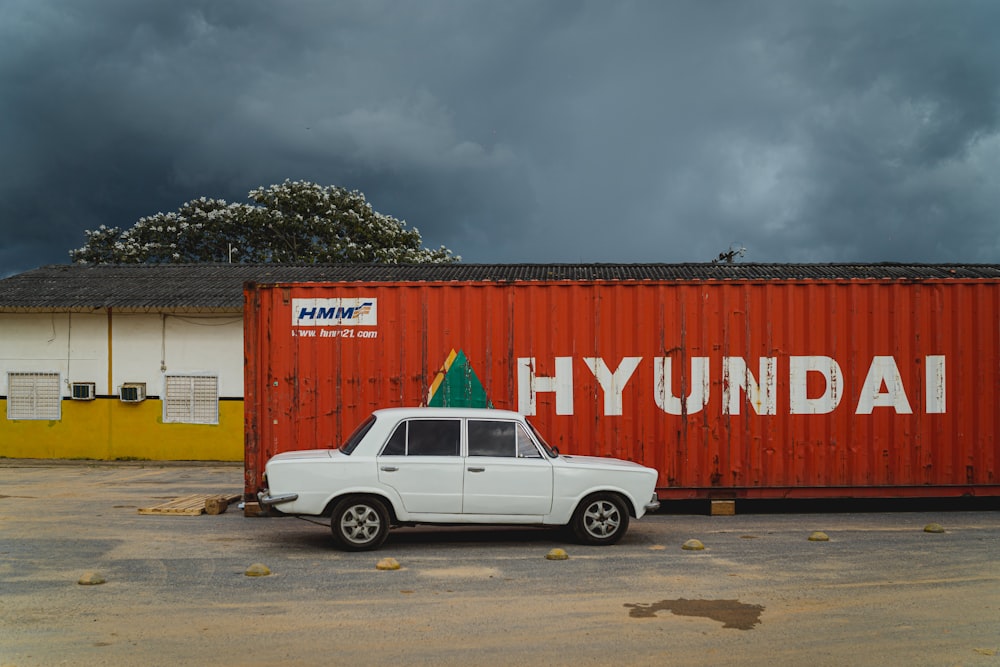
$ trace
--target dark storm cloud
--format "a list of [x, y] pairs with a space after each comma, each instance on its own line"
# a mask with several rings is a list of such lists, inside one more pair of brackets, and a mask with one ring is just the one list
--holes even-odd
[[427, 245], [445, 244], [470, 261], [705, 261], [731, 245], [747, 247], [749, 261], [1000, 261], [997, 237], [1000, 83], [1000, 42], [993, 35], [1000, 9], [994, 2], [572, 2], [470, 2], [458, 1], [336, 3], [75, 1], [7, 0], [0, 28], [0, 221], [0, 274], [68, 260], [67, 251], [82, 244], [84, 228], [132, 225], [139, 216], [172, 209], [200, 195], [245, 202], [248, 189], [292, 178], [360, 189], [379, 210], [419, 228]]

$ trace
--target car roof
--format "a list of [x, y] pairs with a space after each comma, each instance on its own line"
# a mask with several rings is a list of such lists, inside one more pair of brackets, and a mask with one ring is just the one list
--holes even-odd
[[395, 408], [386, 408], [376, 410], [372, 413], [378, 417], [387, 417], [397, 419], [407, 417], [432, 418], [436, 417], [445, 418], [462, 418], [523, 419], [522, 415], [518, 412], [500, 409], [484, 408], [429, 407], [400, 407]]

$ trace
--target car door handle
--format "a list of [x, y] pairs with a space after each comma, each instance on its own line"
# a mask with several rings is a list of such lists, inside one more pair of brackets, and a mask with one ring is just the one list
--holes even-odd
[[474, 472], [476, 473], [485, 471], [485, 467], [470, 467], [466, 469], [470, 472]]
[[380, 470], [386, 472], [394, 472], [398, 471], [398, 467], [396, 466], [381, 466]]

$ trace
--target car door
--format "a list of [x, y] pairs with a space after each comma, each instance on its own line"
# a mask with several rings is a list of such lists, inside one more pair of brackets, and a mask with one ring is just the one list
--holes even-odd
[[522, 425], [514, 421], [483, 419], [469, 419], [467, 423], [467, 456], [465, 460], [463, 514], [522, 516], [530, 515], [543, 516], [550, 512], [552, 500], [553, 470], [550, 460], [544, 456]]
[[407, 512], [413, 514], [460, 514], [462, 509], [463, 460], [460, 455], [461, 437], [461, 419], [408, 419], [399, 424], [385, 445], [377, 460], [379, 480], [397, 491]]

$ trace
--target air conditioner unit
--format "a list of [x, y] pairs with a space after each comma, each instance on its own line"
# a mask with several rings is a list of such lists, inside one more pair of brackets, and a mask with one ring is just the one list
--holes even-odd
[[96, 386], [94, 382], [73, 382], [71, 385], [71, 399], [76, 400], [85, 401], [94, 400], [96, 396]]
[[146, 399], [146, 383], [125, 383], [120, 386], [119, 391], [120, 401], [128, 403], [137, 403]]

